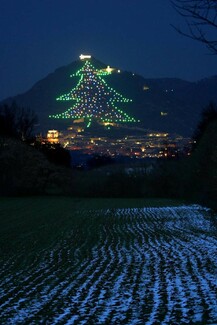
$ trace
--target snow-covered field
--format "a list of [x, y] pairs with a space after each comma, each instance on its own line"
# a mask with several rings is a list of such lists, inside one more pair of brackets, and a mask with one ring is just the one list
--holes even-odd
[[[144, 324], [148, 325], [167, 324], [217, 324], [217, 229], [210, 211], [199, 206], [188, 206], [156, 208], [118, 209], [92, 211], [82, 210], [75, 212], [78, 216], [86, 214], [88, 221], [79, 229], [70, 229], [51, 248], [41, 251], [28, 265], [24, 263], [23, 267], [15, 268], [17, 264], [22, 265], [22, 260], [25, 252], [21, 250], [20, 254], [1, 260], [0, 283], [0, 324], [85, 324], [89, 325], [106, 324]], [[79, 241], [78, 237], [85, 238]], [[90, 242], [94, 243], [91, 248]]]

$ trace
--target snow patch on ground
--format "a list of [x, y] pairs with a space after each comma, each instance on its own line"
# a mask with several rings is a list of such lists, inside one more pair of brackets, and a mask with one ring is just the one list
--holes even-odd
[[[159, 324], [184, 324], [200, 322], [206, 324], [217, 324], [217, 285], [216, 281], [217, 259], [217, 241], [214, 224], [211, 219], [210, 210], [197, 205], [190, 206], [151, 208], [116, 209], [81, 211], [77, 213], [95, 216], [104, 216], [105, 220], [113, 219], [110, 223], [105, 223], [102, 227], [97, 244], [93, 247], [90, 253], [83, 261], [79, 260], [79, 246], [71, 255], [70, 237], [61, 243], [57, 243], [56, 247], [50, 251], [44, 252], [40, 263], [36, 262], [29, 266], [29, 270], [22, 270], [14, 274], [10, 270], [10, 266], [13, 261], [2, 263], [4, 269], [9, 271], [5, 274], [2, 270], [0, 286], [0, 317], [3, 324], [23, 324], [27, 323], [66, 324], [142, 324], [150, 325]], [[14, 261], [22, 257], [14, 256]], [[83, 243], [84, 248], [88, 243]]]

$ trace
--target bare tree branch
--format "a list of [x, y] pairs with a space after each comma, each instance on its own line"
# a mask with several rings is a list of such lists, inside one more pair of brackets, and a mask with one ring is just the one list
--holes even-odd
[[[181, 29], [176, 26], [172, 25], [177, 32], [185, 36], [198, 41], [204, 44], [213, 54], [217, 54], [217, 0], [170, 0], [175, 10], [185, 19], [187, 30], [185, 31]], [[213, 40], [210, 34], [214, 35], [215, 32], [216, 38]]]

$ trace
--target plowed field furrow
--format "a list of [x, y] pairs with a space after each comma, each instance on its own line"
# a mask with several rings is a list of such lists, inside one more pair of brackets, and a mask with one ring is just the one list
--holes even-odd
[[[217, 323], [217, 308], [216, 267], [217, 241], [214, 225], [210, 220], [209, 211], [198, 205], [177, 207], [93, 210], [82, 210], [73, 212], [77, 219], [86, 220], [80, 228], [76, 226], [63, 233], [51, 248], [43, 250], [22, 268], [22, 252], [9, 258], [1, 258], [2, 266], [0, 273], [0, 318], [2, 324], [43, 324], [50, 325], [73, 324], [77, 325], [130, 324], [161, 325], [178, 324], [212, 324]], [[21, 265], [16, 272], [14, 265]]]
[[[47, 265], [43, 264], [44, 265], [38, 265], [36, 270], [36, 266], [33, 268], [32, 266], [28, 272], [28, 276], [24, 277], [24, 272], [20, 273], [21, 274], [16, 274], [16, 278], [19, 278], [22, 289], [21, 289], [16, 286], [12, 287], [9, 291], [8, 289], [7, 292], [6, 296], [1, 297], [0, 301], [8, 299], [7, 298], [7, 296], [13, 296], [13, 299], [16, 299], [16, 295], [22, 295], [26, 297], [33, 291], [32, 287], [36, 291], [40, 286], [44, 286], [48, 281], [50, 284], [55, 277], [55, 275], [58, 270], [58, 264], [54, 263], [54, 258], [53, 260], [54, 252], [53, 252], [49, 254], [51, 258], [49, 261], [47, 258]], [[66, 268], [66, 264], [68, 263], [61, 263], [61, 268], [67, 269]], [[0, 308], [5, 307], [5, 303], [1, 305], [0, 304]]]
[[[56, 280], [57, 283], [52, 284], [52, 287], [47, 287], [47, 292], [41, 292], [41, 298], [43, 297], [42, 302], [36, 300], [32, 306], [34, 310], [34, 304], [40, 304], [40, 313], [36, 314], [42, 314], [44, 318], [47, 313], [51, 308], [55, 313], [55, 305], [60, 306], [59, 302], [63, 303], [66, 298], [72, 294], [72, 292], [77, 292], [77, 296], [79, 297], [83, 294], [85, 294], [86, 288], [91, 281], [94, 275], [97, 270], [93, 268], [98, 264], [98, 262], [102, 260], [102, 255], [98, 253], [101, 250], [97, 249], [93, 252], [93, 258], [91, 262], [87, 261], [81, 265], [77, 267], [77, 271], [72, 267], [64, 271], [60, 272], [59, 278], [66, 279], [66, 280], [62, 282], [58, 281], [58, 277]], [[85, 283], [85, 280], [87, 278], [86, 274], [91, 274], [91, 275]], [[94, 272], [92, 273], [91, 268]], [[76, 298], [74, 302], [76, 303]]]
[[[73, 296], [73, 300], [76, 304], [80, 301], [78, 300], [83, 300], [89, 287], [91, 287], [94, 277], [98, 278], [98, 273], [102, 272], [101, 271], [101, 268], [104, 262], [103, 261], [105, 255], [104, 252], [100, 252], [100, 248], [97, 248], [93, 253], [93, 257], [95, 257], [95, 259], [89, 260], [85, 268], [81, 271], [77, 275], [73, 280], [69, 278], [69, 280], [66, 287], [60, 292], [58, 296], [57, 301], [62, 299], [64, 301], [68, 300], [68, 296], [69, 297]], [[87, 274], [92, 274], [88, 277], [87, 278]], [[71, 305], [71, 298], [69, 302]]]

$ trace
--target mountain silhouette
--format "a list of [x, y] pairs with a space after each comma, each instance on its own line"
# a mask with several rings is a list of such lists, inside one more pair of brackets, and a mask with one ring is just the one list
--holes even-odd
[[[181, 79], [171, 78], [147, 79], [137, 74], [125, 71], [121, 71], [116, 68], [111, 74], [103, 77], [107, 84], [126, 97], [133, 100], [124, 107], [121, 107], [126, 113], [140, 121], [138, 127], [150, 130], [154, 130], [180, 134], [188, 136], [192, 134], [199, 120], [202, 109], [208, 105], [210, 101], [217, 102], [217, 76], [210, 77], [196, 82], [189, 82]], [[56, 98], [62, 94], [68, 93], [78, 84], [79, 77], [69, 77], [84, 65], [84, 61], [78, 60], [68, 65], [59, 68], [38, 82], [30, 89], [25, 93], [5, 99], [1, 104], [6, 103], [11, 104], [14, 100], [18, 105], [31, 108], [38, 115], [39, 121], [38, 131], [46, 132], [49, 129], [57, 128], [59, 130], [63, 130], [72, 124], [72, 120], [57, 120], [49, 118], [49, 115], [57, 114], [66, 110], [74, 102], [64, 102], [56, 101]], [[90, 62], [98, 69], [105, 69], [107, 65], [92, 57]]]

